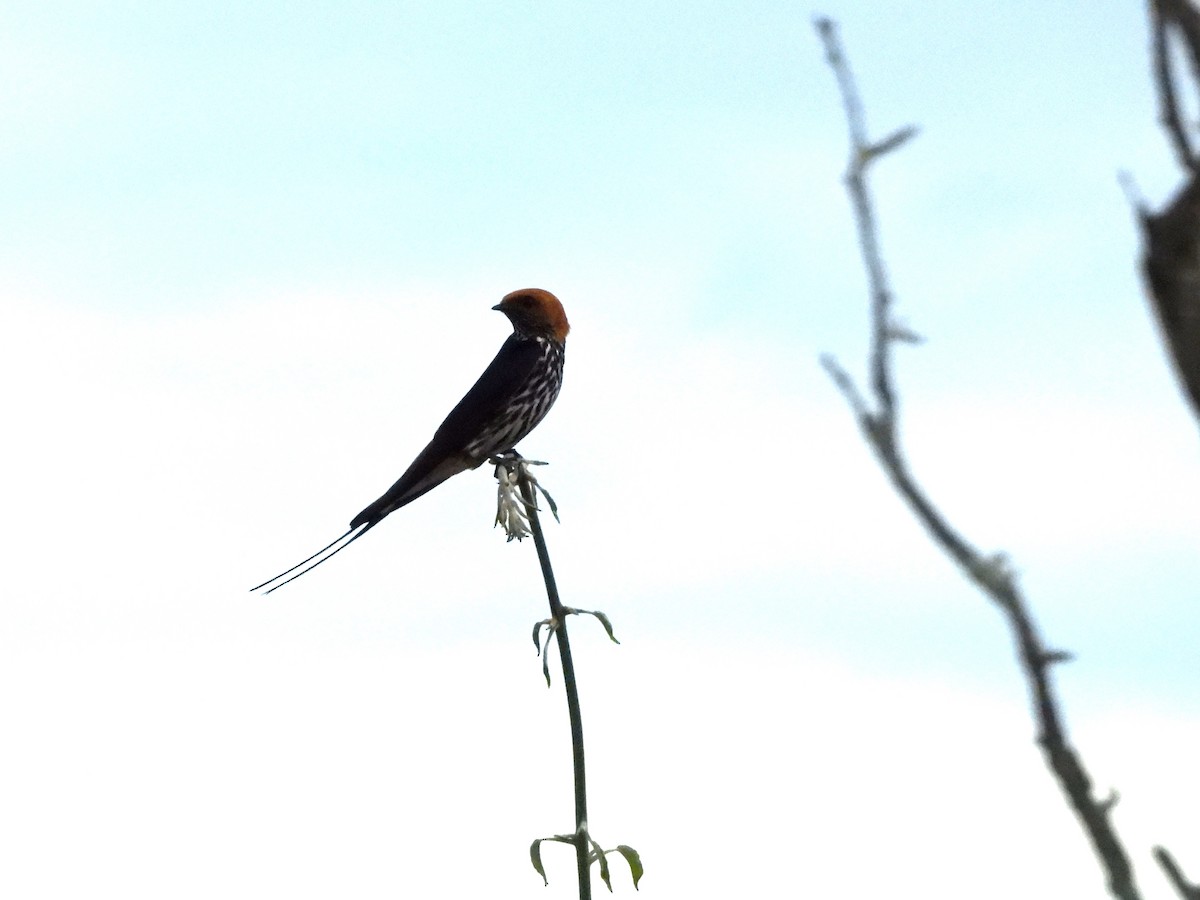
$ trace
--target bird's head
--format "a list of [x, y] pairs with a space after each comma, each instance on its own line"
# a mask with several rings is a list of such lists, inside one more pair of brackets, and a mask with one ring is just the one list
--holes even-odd
[[563, 344], [570, 329], [562, 304], [552, 293], [541, 289], [532, 288], [518, 290], [508, 294], [493, 309], [503, 312], [510, 320], [516, 332], [531, 337], [547, 337]]

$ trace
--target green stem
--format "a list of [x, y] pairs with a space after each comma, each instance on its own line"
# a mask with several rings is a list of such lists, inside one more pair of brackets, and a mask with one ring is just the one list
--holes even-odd
[[566, 625], [566, 614], [560, 600], [544, 536], [537, 513], [535, 492], [523, 468], [518, 467], [520, 489], [527, 506], [527, 512], [546, 587], [552, 623], [557, 640], [568, 707], [573, 751], [576, 824], [574, 839], [576, 853], [580, 900], [590, 900], [591, 892], [585, 770], [582, 722], [578, 693]]

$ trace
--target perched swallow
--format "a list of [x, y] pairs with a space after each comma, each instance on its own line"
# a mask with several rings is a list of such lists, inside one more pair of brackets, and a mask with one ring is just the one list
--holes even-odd
[[434, 437], [403, 474], [383, 495], [360, 512], [351, 522], [348, 531], [310, 557], [251, 590], [269, 587], [267, 594], [308, 572], [351, 544], [389, 515], [458, 473], [476, 468], [493, 456], [509, 451], [541, 422], [557, 398], [561, 388], [568, 323], [562, 304], [553, 294], [541, 289], [522, 289], [506, 295], [494, 309], [506, 314], [514, 329], [489, 366], [436, 430]]

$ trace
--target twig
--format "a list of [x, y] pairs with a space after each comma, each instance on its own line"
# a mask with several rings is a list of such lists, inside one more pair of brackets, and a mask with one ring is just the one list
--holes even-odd
[[867, 166], [881, 155], [897, 148], [916, 133], [914, 129], [903, 129], [873, 147], [868, 140], [864, 109], [851, 72], [837, 39], [834, 22], [828, 19], [817, 19], [816, 26], [825, 44], [827, 59], [835, 74], [842, 96], [851, 137], [852, 152], [845, 179], [853, 206], [859, 241], [871, 288], [873, 334], [871, 368], [873, 388], [880, 401], [882, 411], [889, 420], [893, 417], [895, 403], [887, 357], [889, 314], [892, 297], [877, 240], [874, 211], [865, 183]]
[[1195, 169], [1198, 161], [1181, 115], [1171, 70], [1169, 26], [1175, 24], [1180, 12], [1173, 0], [1150, 0], [1153, 57], [1152, 64], [1160, 100], [1160, 120], [1171, 141], [1180, 165], [1186, 169]]
[[1039, 727], [1038, 739], [1048, 764], [1079, 817], [1107, 875], [1110, 893], [1124, 900], [1139, 899], [1128, 858], [1108, 819], [1113, 800], [1097, 800], [1092, 795], [1092, 784], [1078, 756], [1068, 742], [1049, 674], [1051, 665], [1066, 658], [1063, 653], [1045, 648], [1003, 554], [985, 556], [952, 527], [916, 482], [900, 449], [896, 424], [897, 406], [891, 369], [891, 347], [901, 333], [890, 318], [892, 295], [881, 257], [872, 201], [866, 179], [869, 164], [896, 148], [916, 132], [907, 128], [876, 144], [869, 143], [862, 104], [831, 19], [818, 19], [815, 24], [840, 88], [851, 141], [850, 161], [845, 179], [855, 215], [862, 258], [869, 277], [872, 315], [870, 361], [874, 408], [857, 389], [848, 373], [830, 356], [821, 361], [855, 413], [865, 438], [894, 486], [935, 541], [1003, 612], [1012, 632], [1031, 695], [1032, 705]]
[[1183, 900], [1200, 900], [1200, 885], [1188, 881], [1170, 853], [1164, 848], [1159, 846], [1154, 848], [1153, 854], [1175, 889]]

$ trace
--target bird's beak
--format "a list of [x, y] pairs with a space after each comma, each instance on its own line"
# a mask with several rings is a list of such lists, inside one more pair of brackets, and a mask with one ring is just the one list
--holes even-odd
[[503, 302], [501, 302], [491, 308], [492, 310], [499, 311], [504, 311], [504, 307]]

